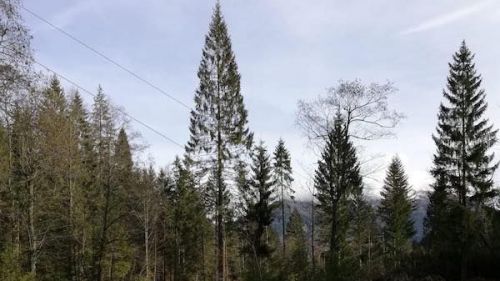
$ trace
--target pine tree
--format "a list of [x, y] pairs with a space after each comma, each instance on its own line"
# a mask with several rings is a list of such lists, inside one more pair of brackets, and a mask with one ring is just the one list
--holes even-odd
[[382, 198], [379, 209], [379, 213], [383, 224], [382, 229], [384, 237], [384, 244], [386, 260], [390, 268], [395, 269], [400, 265], [402, 260], [411, 250], [412, 237], [415, 233], [414, 227], [414, 223], [411, 216], [414, 208], [414, 204], [410, 186], [402, 164], [400, 159], [396, 155], [393, 159], [388, 169], [381, 194]]
[[[227, 192], [228, 183], [225, 174], [231, 159], [235, 158], [240, 153], [242, 148], [249, 148], [252, 141], [252, 135], [247, 127], [247, 112], [244, 106], [243, 97], [240, 91], [240, 76], [232, 49], [227, 27], [221, 12], [220, 4], [217, 3], [210, 25], [209, 32], [205, 39], [205, 44], [198, 72], [200, 83], [195, 96], [195, 109], [191, 111], [190, 140], [186, 147], [186, 151], [191, 154], [208, 154], [209, 161], [198, 161], [198, 163], [209, 163], [210, 167], [205, 167], [201, 170], [213, 171], [215, 194], [215, 217], [217, 233], [216, 237], [217, 245], [217, 267], [216, 281], [222, 281], [226, 280], [225, 264], [225, 221], [227, 204], [224, 198]], [[239, 147], [240, 151], [234, 151]]]
[[[435, 178], [434, 191], [431, 195], [431, 202], [428, 221], [430, 236], [434, 236], [433, 242], [437, 243], [437, 237], [431, 233], [437, 231], [454, 232], [455, 249], [458, 250], [460, 273], [462, 281], [467, 277], [468, 256], [474, 239], [473, 233], [483, 233], [483, 229], [471, 229], [471, 222], [492, 199], [496, 194], [493, 184], [492, 176], [498, 166], [493, 160], [493, 154], [489, 152], [492, 147], [497, 141], [496, 136], [497, 131], [484, 116], [487, 107], [485, 91], [481, 87], [482, 78], [476, 72], [473, 60], [474, 56], [463, 41], [458, 52], [453, 55], [453, 62], [449, 64], [450, 72], [447, 82], [447, 89], [442, 92], [445, 100], [440, 106], [440, 111], [438, 117], [437, 134], [433, 136], [437, 151], [434, 156], [432, 174]], [[443, 227], [441, 218], [443, 210], [447, 210], [449, 227]], [[478, 225], [486, 226], [487, 222]]]
[[362, 189], [362, 182], [359, 165], [356, 155], [355, 149], [347, 134], [346, 136], [344, 121], [337, 115], [334, 128], [329, 132], [327, 140], [317, 167], [315, 178], [315, 187], [317, 191], [316, 197], [318, 201], [318, 208], [325, 226], [328, 230], [329, 251], [328, 262], [328, 269], [336, 272], [338, 279], [343, 272], [335, 269], [342, 269], [346, 255], [346, 236], [348, 228], [349, 216], [348, 212], [350, 207], [349, 200], [354, 192]]
[[286, 149], [284, 141], [280, 139], [276, 148], [274, 152], [274, 157], [273, 170], [275, 182], [280, 194], [281, 213], [282, 231], [282, 254], [284, 258], [286, 255], [286, 244], [285, 201], [288, 197], [293, 200], [293, 195], [294, 191], [292, 188], [291, 184], [293, 180], [291, 164], [290, 155], [287, 149]]

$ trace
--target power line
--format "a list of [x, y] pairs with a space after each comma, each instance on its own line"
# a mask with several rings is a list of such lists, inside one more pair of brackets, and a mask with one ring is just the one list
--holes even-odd
[[175, 102], [179, 105], [189, 110], [192, 108], [188, 105], [175, 97], [169, 94], [154, 84], [128, 68], [119, 63], [103, 53], [95, 49], [95, 48], [84, 42], [68, 32], [52, 23], [36, 13], [27, 8], [23, 5], [20, 7], [39, 20], [45, 23], [77, 43], [104, 59], [110, 63], [121, 69], [134, 77], [138, 80], [144, 83]]
[[[185, 147], [179, 143], [146, 123], [136, 118], [121, 108], [116, 109], [132, 120], [138, 123], [171, 143], [183, 149]], [[57, 76], [61, 79], [66, 81], [75, 87], [79, 89], [85, 93], [93, 97], [97, 96], [91, 91], [81, 86], [77, 83], [63, 75], [59, 73], [45, 65], [35, 60], [34, 59], [34, 63], [38, 65]]]

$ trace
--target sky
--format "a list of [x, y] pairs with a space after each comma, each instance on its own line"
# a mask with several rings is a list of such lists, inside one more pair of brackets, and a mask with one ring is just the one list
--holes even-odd
[[[366, 1], [302, 0], [221, 0], [222, 10], [228, 26], [241, 77], [242, 92], [249, 115], [249, 125], [257, 140], [262, 139], [270, 150], [274, 150], [279, 138], [283, 138], [291, 153], [296, 188], [299, 196], [307, 196], [313, 173], [318, 159], [295, 121], [298, 100], [312, 100], [342, 80], [359, 79], [365, 83], [392, 81], [398, 90], [389, 100], [389, 105], [407, 116], [395, 129], [393, 138], [358, 143], [361, 159], [376, 158], [367, 165], [377, 168], [365, 182], [367, 193], [377, 194], [382, 186], [386, 166], [394, 155], [399, 155], [406, 169], [410, 184], [417, 190], [427, 190], [432, 180], [429, 173], [435, 148], [431, 137], [435, 130], [437, 114], [448, 72], [448, 63], [464, 39], [475, 54], [476, 69], [482, 76], [489, 106], [487, 116], [493, 123], [500, 119], [500, 0], [429, 0], [411, 1], [389, 0]], [[54, 0], [48, 1], [24, 0], [24, 6], [127, 68], [187, 105], [192, 106], [194, 93], [198, 83], [196, 74], [215, 1], [157, 0]], [[95, 91], [99, 83], [115, 105], [181, 144], [188, 141], [189, 111], [144, 83], [78, 44], [23, 10], [23, 17], [33, 36], [32, 46], [37, 60], [89, 90]], [[154, 161], [155, 167], [165, 167], [178, 155], [182, 154], [182, 149], [135, 122], [130, 122], [131, 130], [141, 135], [133, 141], [147, 146], [137, 157], [146, 161]], [[86, 97], [87, 104], [91, 104], [91, 97]], [[498, 154], [500, 147], [492, 149]]]

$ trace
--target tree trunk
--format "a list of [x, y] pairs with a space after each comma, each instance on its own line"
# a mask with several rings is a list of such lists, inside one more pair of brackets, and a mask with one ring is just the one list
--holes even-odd
[[282, 184], [281, 189], [281, 206], [282, 224], [282, 236], [283, 258], [287, 257], [286, 256], [286, 241], [285, 216], [285, 212], [284, 193], [284, 189]]
[[30, 197], [29, 202], [29, 221], [30, 243], [30, 270], [32, 275], [34, 276], [36, 275], [37, 257], [37, 251], [38, 245], [37, 241], [35, 223], [35, 219], [34, 215], [35, 209], [34, 186], [31, 180], [28, 180], [29, 192]]
[[149, 214], [147, 206], [147, 202], [144, 202], [144, 210], [145, 214], [144, 221], [144, 236], [145, 256], [146, 278], [146, 280], [149, 280], [150, 276], [149, 251]]
[[[225, 281], [225, 265], [224, 267], [225, 256], [224, 225], [224, 202], [223, 181], [222, 177], [223, 172], [222, 153], [222, 141], [221, 130], [222, 129], [218, 128], [217, 143], [217, 188], [218, 190], [216, 206], [217, 210], [217, 216], [216, 220], [217, 228], [217, 268], [216, 281]], [[219, 112], [220, 115], [220, 109]]]
[[311, 259], [313, 275], [315, 273], [315, 269], [316, 265], [315, 260], [315, 247], [314, 243], [315, 237], [315, 210], [314, 199], [314, 195], [313, 193], [313, 197], [311, 200]]

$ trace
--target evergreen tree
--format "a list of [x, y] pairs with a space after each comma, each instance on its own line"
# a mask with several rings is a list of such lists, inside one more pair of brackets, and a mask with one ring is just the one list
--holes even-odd
[[411, 250], [412, 237], [415, 233], [414, 227], [414, 223], [411, 216], [414, 208], [414, 204], [411, 192], [411, 187], [409, 186], [407, 177], [400, 159], [396, 155], [393, 159], [388, 169], [381, 194], [382, 198], [379, 209], [380, 217], [383, 223], [382, 228], [386, 260], [390, 268], [395, 269], [400, 265], [402, 260]]
[[286, 249], [285, 206], [285, 201], [287, 197], [293, 200], [293, 195], [294, 191], [292, 188], [291, 184], [293, 180], [291, 164], [290, 155], [288, 151], [285, 146], [284, 141], [280, 139], [276, 148], [274, 152], [274, 157], [273, 170], [275, 182], [280, 194], [281, 213], [282, 231], [282, 252], [284, 258], [286, 254]]
[[[42, 190], [46, 190], [52, 195], [44, 200], [43, 208], [47, 221], [47, 225], [44, 234], [44, 250], [40, 252], [38, 270], [45, 273], [45, 278], [54, 280], [61, 279], [71, 279], [73, 272], [73, 244], [72, 235], [73, 231], [72, 214], [74, 210], [73, 201], [73, 191], [70, 183], [71, 143], [70, 123], [68, 119], [68, 105], [64, 91], [58, 80], [54, 75], [51, 79], [47, 88], [42, 91], [36, 127], [39, 135], [38, 152], [41, 163], [39, 171], [38, 184]], [[59, 266], [56, 271], [55, 266]]]
[[307, 275], [309, 267], [307, 245], [307, 240], [304, 221], [295, 207], [291, 213], [290, 218], [286, 226], [286, 238], [289, 251], [287, 255], [287, 259], [285, 273], [287, 277], [286, 280], [307, 280], [309, 279]]
[[362, 190], [358, 188], [354, 190], [349, 201], [349, 215], [350, 221], [347, 233], [349, 255], [349, 259], [351, 263], [352, 279], [359, 280], [372, 280], [377, 274], [380, 262], [378, 251], [378, 243], [379, 234], [377, 222], [374, 210], [364, 196]]
[[101, 248], [104, 260], [104, 269], [107, 276], [101, 275], [101, 278], [112, 280], [117, 279], [121, 279], [128, 275], [132, 262], [132, 249], [129, 243], [131, 230], [127, 229], [126, 219], [130, 214], [130, 204], [128, 200], [133, 188], [137, 186], [137, 181], [135, 177], [131, 147], [128, 140], [128, 136], [123, 128], [121, 128], [113, 145], [113, 152], [111, 160], [111, 173], [108, 181], [103, 184], [103, 198], [101, 240]]
[[95, 170], [96, 158], [88, 112], [83, 103], [81, 96], [76, 91], [70, 99], [68, 114], [70, 125], [69, 131], [71, 136], [69, 146], [70, 152], [69, 173], [69, 183], [72, 202], [72, 213], [70, 214], [73, 232], [72, 233], [72, 245], [73, 259], [69, 262], [72, 263], [74, 280], [83, 280], [85, 276], [89, 274], [89, 270], [91, 257], [90, 248], [87, 241], [92, 235], [92, 222], [89, 218], [91, 213], [90, 210], [94, 205], [91, 195], [91, 190], [95, 190]]
[[216, 281], [222, 281], [226, 279], [225, 266], [225, 223], [227, 204], [225, 198], [228, 186], [226, 174], [227, 167], [231, 160], [241, 153], [241, 148], [249, 148], [252, 141], [252, 135], [247, 127], [247, 112], [244, 106], [243, 97], [240, 91], [240, 76], [232, 49], [227, 27], [221, 12], [220, 4], [217, 3], [210, 25], [208, 34], [205, 39], [202, 57], [198, 72], [200, 83], [195, 95], [195, 109], [191, 111], [190, 138], [185, 150], [191, 154], [208, 154], [209, 161], [198, 161], [198, 164], [209, 164], [201, 170], [213, 171], [214, 182], [213, 186], [214, 192], [216, 230], [217, 252], [217, 268]]
[[[103, 280], [103, 275], [106, 270], [107, 259], [113, 251], [108, 251], [110, 246], [109, 242], [115, 240], [109, 235], [112, 233], [110, 224], [117, 223], [110, 218], [118, 214], [110, 211], [117, 209], [113, 205], [119, 202], [115, 191], [117, 191], [112, 178], [112, 170], [115, 168], [112, 160], [126, 160], [116, 166], [116, 173], [122, 173], [126, 176], [130, 175], [132, 171], [128, 170], [130, 164], [127, 159], [129, 153], [127, 152], [128, 142], [123, 134], [118, 141], [116, 139], [117, 131], [114, 120], [111, 106], [105, 96], [101, 87], [99, 85], [98, 93], [94, 99], [93, 109], [91, 115], [92, 138], [93, 138], [96, 156], [96, 162], [94, 171], [95, 177], [95, 187], [92, 191], [90, 201], [94, 203], [90, 208], [91, 224], [97, 226], [93, 228], [92, 241], [92, 259], [93, 279], [98, 280]], [[115, 178], [119, 181], [123, 181], [127, 180], [117, 175]], [[115, 144], [120, 145], [115, 151]], [[117, 232], [112, 235], [118, 235]]]
[[315, 178], [316, 197], [318, 201], [318, 208], [325, 226], [328, 230], [329, 251], [328, 254], [328, 270], [336, 275], [340, 280], [345, 273], [342, 269], [345, 265], [346, 257], [346, 235], [348, 230], [350, 199], [356, 190], [362, 190], [362, 182], [359, 165], [354, 147], [345, 131], [344, 121], [337, 115], [334, 128], [329, 132], [327, 140], [317, 167]]
[[205, 270], [205, 247], [204, 240], [208, 227], [205, 215], [204, 207], [198, 191], [195, 186], [194, 177], [186, 166], [179, 158], [176, 158], [168, 175], [164, 182], [164, 192], [166, 200], [164, 221], [165, 225], [165, 236], [166, 256], [164, 257], [173, 280], [201, 280], [207, 278]]
[[[478, 219], [484, 221], [477, 226], [488, 226], [480, 211], [496, 196], [492, 176], [498, 165], [493, 159], [493, 155], [490, 150], [497, 140], [496, 135], [497, 131], [484, 116], [487, 106], [485, 93], [481, 86], [482, 79], [476, 72], [473, 60], [474, 56], [463, 41], [458, 52], [453, 55], [453, 62], [449, 64], [450, 72], [447, 82], [447, 89], [442, 92], [446, 102], [441, 103], [438, 118], [437, 133], [433, 137], [437, 150], [434, 156], [432, 174], [435, 179], [428, 220], [428, 228], [434, 243], [450, 238], [455, 245], [452, 249], [458, 249], [460, 276], [463, 281], [467, 275], [468, 259], [472, 245], [478, 241], [473, 235], [483, 233], [484, 229], [472, 229], [472, 223]], [[443, 237], [439, 238], [434, 235], [433, 231], [450, 233], [452, 237]], [[446, 222], [441, 219], [445, 214], [449, 218]], [[446, 227], [441, 224], [448, 223]]]
[[275, 183], [272, 177], [272, 168], [269, 154], [262, 143], [255, 148], [255, 153], [253, 156], [251, 169], [252, 173], [248, 186], [244, 196], [245, 200], [245, 212], [244, 217], [246, 230], [249, 244], [246, 250], [253, 258], [251, 271], [259, 274], [260, 279], [265, 272], [264, 264], [262, 263], [264, 259], [270, 257], [273, 250], [265, 235], [267, 231], [270, 231], [269, 227], [273, 220], [273, 212], [277, 206], [276, 196], [274, 186]]

